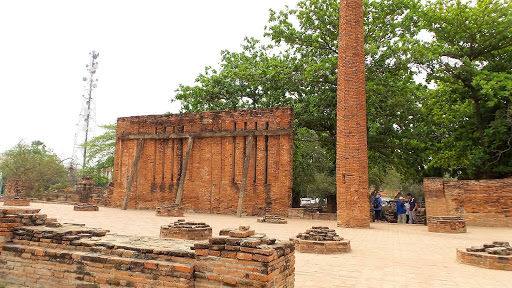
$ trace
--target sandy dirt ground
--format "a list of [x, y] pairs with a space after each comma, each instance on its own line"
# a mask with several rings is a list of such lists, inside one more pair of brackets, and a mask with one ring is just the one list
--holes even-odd
[[426, 226], [382, 223], [372, 223], [370, 229], [352, 229], [336, 227], [336, 221], [288, 219], [288, 224], [257, 223], [257, 217], [246, 217], [238, 218], [234, 216], [188, 213], [183, 217], [157, 217], [154, 210], [125, 210], [101, 207], [99, 212], [84, 212], [74, 211], [71, 205], [32, 203], [30, 208], [40, 208], [42, 213], [57, 219], [62, 223], [82, 223], [89, 227], [109, 229], [112, 233], [125, 235], [158, 236], [160, 227], [181, 218], [191, 221], [202, 221], [212, 226], [214, 235], [218, 235], [219, 229], [249, 225], [258, 232], [262, 232], [281, 240], [286, 240], [313, 226], [327, 226], [336, 230], [338, 234], [351, 241], [352, 252], [347, 254], [323, 255], [296, 253], [296, 270], [295, 281], [296, 287], [463, 287], [512, 287], [512, 272], [486, 269], [456, 263], [456, 248], [473, 246], [494, 241], [512, 241], [512, 228], [468, 227], [468, 233], [458, 234], [429, 233]]

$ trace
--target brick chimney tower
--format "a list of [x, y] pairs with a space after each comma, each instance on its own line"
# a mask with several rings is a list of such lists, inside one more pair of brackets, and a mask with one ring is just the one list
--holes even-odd
[[342, 227], [357, 228], [368, 228], [370, 224], [370, 210], [368, 196], [369, 189], [368, 176], [367, 131], [365, 84], [365, 68], [363, 14], [363, 7], [362, 0], [340, 0], [340, 11], [338, 45], [338, 71], [337, 94], [337, 141], [336, 166], [337, 196], [337, 225]]

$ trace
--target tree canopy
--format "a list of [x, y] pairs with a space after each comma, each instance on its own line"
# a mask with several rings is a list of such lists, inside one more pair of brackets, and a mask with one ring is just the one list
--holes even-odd
[[[399, 173], [403, 182], [416, 182], [425, 176], [442, 176], [447, 173], [463, 178], [500, 177], [512, 174], [511, 129], [511, 110], [509, 106], [511, 95], [511, 6], [508, 0], [440, 1], [424, 2], [415, 0], [364, 0], [365, 30], [366, 80], [370, 184], [377, 188], [384, 183], [387, 173]], [[173, 100], [181, 100], [182, 112], [227, 109], [241, 109], [293, 105], [295, 113], [294, 189], [303, 194], [311, 187], [326, 183], [324, 175], [334, 179], [336, 119], [337, 49], [339, 0], [303, 0], [293, 8], [288, 7], [282, 11], [271, 11], [263, 39], [246, 38], [240, 52], [222, 51], [220, 68], [207, 67], [192, 86], [180, 85]], [[426, 73], [426, 82], [417, 80]]]
[[30, 145], [20, 142], [9, 150], [3, 153], [0, 163], [0, 169], [2, 176], [5, 180], [16, 178], [22, 181], [27, 196], [32, 197], [42, 197], [46, 191], [53, 189], [63, 189], [69, 186], [66, 168], [56, 154], [53, 153], [51, 149], [48, 149], [44, 143], [40, 141], [33, 141]]

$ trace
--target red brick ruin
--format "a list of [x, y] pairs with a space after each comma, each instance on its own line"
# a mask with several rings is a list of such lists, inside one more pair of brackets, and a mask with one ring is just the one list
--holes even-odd
[[118, 119], [114, 172], [114, 192], [111, 200], [112, 206], [127, 208], [154, 208], [174, 203], [182, 205], [186, 210], [203, 213], [262, 215], [266, 213], [285, 216], [291, 204], [293, 141], [293, 110], [287, 106], [282, 108], [240, 111], [225, 111], [128, 117]]
[[16, 284], [34, 288], [55, 287], [138, 287], [142, 288], [167, 287], [197, 288], [202, 287], [294, 287], [294, 246], [292, 242], [275, 240], [242, 225], [239, 229], [223, 229], [227, 236], [213, 237], [206, 241], [195, 241], [176, 239], [160, 239], [156, 237], [133, 237], [114, 234], [109, 234], [107, 230], [88, 228], [81, 224], [59, 223], [43, 214], [39, 214], [39, 209], [17, 209], [1, 208], [0, 213], [0, 224], [3, 235], [0, 244], [1, 259], [0, 264], [0, 279]]
[[370, 226], [370, 210], [368, 198], [368, 166], [366, 120], [365, 75], [364, 35], [363, 24], [363, 9], [362, 0], [353, 1], [341, 0], [340, 5], [338, 67], [337, 98], [337, 146], [336, 161], [337, 169], [336, 173], [337, 191], [337, 216], [338, 226], [347, 227], [359, 227], [366, 228]]
[[460, 263], [479, 267], [489, 269], [512, 271], [512, 248], [509, 243], [505, 241], [494, 241], [491, 243], [487, 243], [480, 246], [474, 246], [464, 249], [457, 249], [456, 259]]
[[449, 181], [442, 178], [425, 178], [423, 182], [424, 183], [425, 203], [427, 207], [427, 216], [454, 216], [463, 218], [468, 226], [506, 227], [512, 227], [512, 191], [512, 178], [499, 179], [469, 180]]

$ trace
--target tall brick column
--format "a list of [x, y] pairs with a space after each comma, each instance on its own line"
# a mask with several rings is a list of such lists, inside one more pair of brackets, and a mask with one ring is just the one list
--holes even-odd
[[337, 93], [337, 154], [336, 158], [337, 168], [336, 176], [337, 184], [337, 226], [366, 228], [370, 226], [368, 191], [368, 166], [367, 145], [366, 112], [364, 55], [363, 5], [361, 0], [341, 0], [340, 4], [338, 72]]

